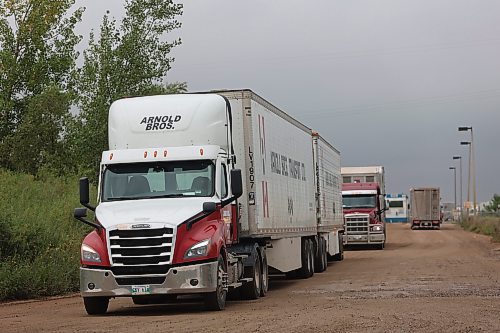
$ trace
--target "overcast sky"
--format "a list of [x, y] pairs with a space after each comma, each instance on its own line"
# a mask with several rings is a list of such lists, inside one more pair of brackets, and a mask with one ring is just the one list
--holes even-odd
[[[408, 192], [411, 186], [441, 186], [443, 201], [453, 201], [453, 172], [449, 167], [459, 165], [451, 156], [463, 155], [463, 198], [467, 198], [467, 167], [468, 149], [458, 143], [470, 139], [470, 132], [458, 132], [457, 127], [462, 125], [473, 126], [476, 152], [478, 202], [487, 201], [500, 189], [500, 1], [496, 0], [348, 0], [301, 1], [289, 0], [258, 0], [248, 1], [226, 0], [192, 0], [184, 2], [184, 14], [179, 18], [184, 26], [170, 37], [180, 36], [184, 42], [171, 53], [177, 59], [168, 75], [168, 81], [186, 81], [190, 91], [249, 88], [308, 126], [316, 130], [341, 151], [343, 166], [382, 165], [386, 167], [387, 191], [393, 193]], [[119, 20], [123, 14], [123, 0], [77, 0], [77, 5], [88, 7], [78, 31], [86, 35], [92, 28], [97, 29], [107, 8]]]

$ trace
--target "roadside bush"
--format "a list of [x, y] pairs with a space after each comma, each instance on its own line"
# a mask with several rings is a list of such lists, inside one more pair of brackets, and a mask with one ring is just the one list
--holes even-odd
[[31, 175], [21, 174], [0, 170], [0, 239], [0, 300], [19, 299], [55, 295], [78, 290], [79, 248], [83, 237], [89, 231], [88, 227], [74, 220], [72, 216], [72, 211], [78, 204], [78, 181], [77, 177], [64, 179], [47, 175], [37, 179]]
[[465, 219], [461, 222], [461, 226], [466, 230], [481, 234], [487, 235], [492, 237], [492, 241], [496, 242], [500, 242], [500, 217], [478, 217], [472, 218]]

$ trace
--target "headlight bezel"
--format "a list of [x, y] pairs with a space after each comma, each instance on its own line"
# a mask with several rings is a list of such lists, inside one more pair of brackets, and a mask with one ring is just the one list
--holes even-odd
[[86, 244], [82, 244], [81, 249], [81, 258], [82, 262], [93, 263], [102, 263], [102, 260], [100, 255], [95, 249], [90, 246]]
[[210, 243], [210, 239], [205, 239], [193, 245], [186, 251], [184, 255], [184, 259], [191, 259], [196, 258], [203, 257], [207, 256], [209, 248]]
[[371, 231], [374, 232], [383, 232], [384, 228], [385, 227], [381, 224], [375, 224], [377, 225], [372, 225], [370, 228]]

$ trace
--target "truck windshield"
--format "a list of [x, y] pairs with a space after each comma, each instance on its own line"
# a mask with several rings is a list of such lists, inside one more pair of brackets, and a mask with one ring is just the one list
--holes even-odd
[[401, 200], [390, 200], [392, 201], [388, 201], [389, 207], [392, 208], [402, 208], [403, 206], [403, 201]]
[[342, 199], [343, 201], [343, 207], [346, 208], [372, 208], [376, 207], [377, 200], [375, 195], [361, 195], [357, 194], [359, 195], [343, 195]]
[[197, 161], [182, 161], [145, 163], [119, 164], [108, 165], [105, 170], [103, 175], [102, 196], [102, 202], [111, 201], [144, 199], [174, 197], [210, 197], [214, 195], [214, 189], [215, 167], [212, 161], [206, 160], [201, 160]]

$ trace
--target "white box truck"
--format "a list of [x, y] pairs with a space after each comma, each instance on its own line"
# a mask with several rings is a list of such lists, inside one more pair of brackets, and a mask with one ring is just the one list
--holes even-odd
[[429, 228], [440, 229], [442, 218], [440, 200], [440, 187], [419, 187], [410, 189], [410, 212], [411, 228], [412, 230], [420, 228]]
[[[192, 94], [140, 97], [118, 100], [112, 104], [109, 114], [109, 150], [102, 153], [97, 207], [90, 206], [88, 178], [80, 179], [80, 201], [86, 208], [75, 208], [74, 217], [96, 229], [83, 239], [81, 254], [80, 286], [87, 314], [106, 313], [110, 297], [131, 297], [137, 305], [188, 294], [202, 294], [208, 309], [223, 310], [228, 290], [239, 288], [244, 298], [254, 299], [267, 294], [269, 271], [307, 278], [326, 269], [328, 258], [342, 260], [342, 217], [340, 187], [340, 156], [338, 151], [318, 135], [250, 90], [237, 90]], [[93, 221], [87, 218], [87, 209], [95, 210]]]

